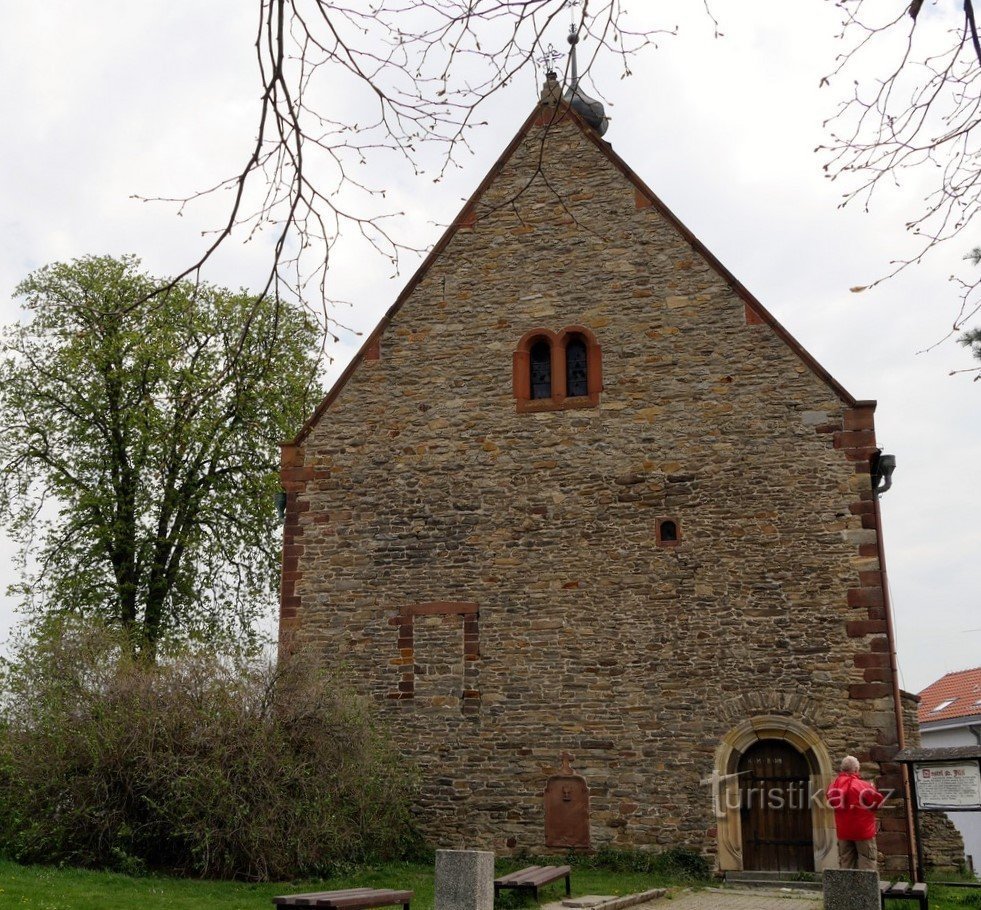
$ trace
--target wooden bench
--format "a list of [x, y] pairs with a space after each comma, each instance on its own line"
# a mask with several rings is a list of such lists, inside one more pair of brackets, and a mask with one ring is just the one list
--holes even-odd
[[894, 882], [884, 881], [880, 883], [881, 906], [885, 910], [886, 900], [917, 900], [921, 910], [928, 910], [927, 883], [910, 884], [902, 881]]
[[571, 866], [531, 866], [498, 878], [494, 882], [495, 900], [503, 888], [532, 890], [537, 902], [539, 888], [561, 878], [565, 878], [565, 892], [567, 896], [571, 896]]
[[413, 892], [381, 889], [359, 888], [334, 891], [315, 892], [274, 897], [272, 901], [277, 907], [294, 908], [323, 908], [323, 910], [365, 910], [369, 908], [383, 907], [402, 904], [403, 910], [409, 910]]

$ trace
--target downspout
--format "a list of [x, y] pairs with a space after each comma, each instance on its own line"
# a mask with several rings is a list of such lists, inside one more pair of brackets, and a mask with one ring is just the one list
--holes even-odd
[[[885, 557], [879, 496], [882, 489], [877, 489], [873, 485], [873, 497], [877, 536], [877, 545], [886, 627], [897, 734], [897, 745], [900, 750], [905, 749], [905, 733], [901, 695], [900, 691], [896, 642]], [[917, 882], [917, 873], [915, 857], [916, 840], [908, 765], [904, 763], [900, 765], [901, 772], [909, 850], [909, 869], [911, 881]]]

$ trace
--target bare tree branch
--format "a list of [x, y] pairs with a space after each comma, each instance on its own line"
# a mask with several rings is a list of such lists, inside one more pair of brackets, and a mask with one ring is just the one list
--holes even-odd
[[[840, 37], [847, 44], [825, 82], [852, 75], [851, 93], [828, 123], [831, 141], [822, 149], [831, 154], [824, 168], [832, 179], [846, 178], [851, 182], [841, 205], [857, 203], [868, 209], [878, 191], [888, 185], [898, 187], [932, 169], [936, 176], [917, 213], [905, 225], [918, 242], [911, 254], [896, 257], [881, 277], [856, 291], [873, 287], [919, 262], [937, 246], [968, 235], [981, 208], [981, 60], [981, 53], [972, 0], [963, 0], [962, 19], [933, 2], [874, 4], [864, 0], [831, 0], [843, 15]], [[926, 351], [959, 333], [981, 312], [981, 278], [965, 279], [952, 274], [951, 280], [959, 290], [960, 302], [948, 333], [927, 347]], [[891, 60], [884, 72], [868, 77], [868, 63]]]
[[[365, 166], [400, 158], [418, 175], [425, 170], [423, 150], [435, 146], [441, 154], [434, 176], [438, 182], [469, 150], [480, 106], [534, 64], [555, 21], [569, 14], [566, 0], [375, 0], [368, 4], [330, 0], [259, 0], [255, 50], [261, 88], [255, 139], [242, 166], [226, 179], [190, 196], [168, 199], [182, 212], [197, 200], [225, 192], [231, 194], [225, 217], [198, 258], [172, 280], [198, 279], [218, 250], [234, 235], [248, 241], [268, 232], [272, 235], [271, 265], [259, 294], [302, 301], [316, 311], [325, 333], [334, 339], [342, 328], [326, 284], [330, 256], [339, 235], [349, 231], [363, 238], [398, 271], [401, 255], [420, 250], [390, 227], [395, 212], [383, 210], [386, 185], [363, 178]], [[617, 56], [626, 75], [630, 56], [673, 29], [633, 30], [626, 26], [624, 0], [584, 0], [579, 31], [594, 58], [602, 50]]]

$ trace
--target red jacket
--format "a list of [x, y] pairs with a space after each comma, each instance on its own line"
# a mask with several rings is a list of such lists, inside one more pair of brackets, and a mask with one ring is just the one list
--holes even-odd
[[855, 773], [846, 773], [842, 772], [827, 790], [828, 803], [834, 809], [837, 835], [839, 840], [859, 841], [874, 838], [876, 833], [876, 821], [874, 812], [883, 802], [885, 798], [871, 783], [863, 780]]

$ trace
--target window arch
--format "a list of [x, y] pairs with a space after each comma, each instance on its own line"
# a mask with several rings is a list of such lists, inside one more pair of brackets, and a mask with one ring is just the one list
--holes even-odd
[[600, 348], [592, 332], [583, 326], [569, 326], [557, 333], [545, 328], [533, 329], [523, 336], [514, 352], [513, 373], [514, 394], [519, 413], [598, 406], [602, 385]]

